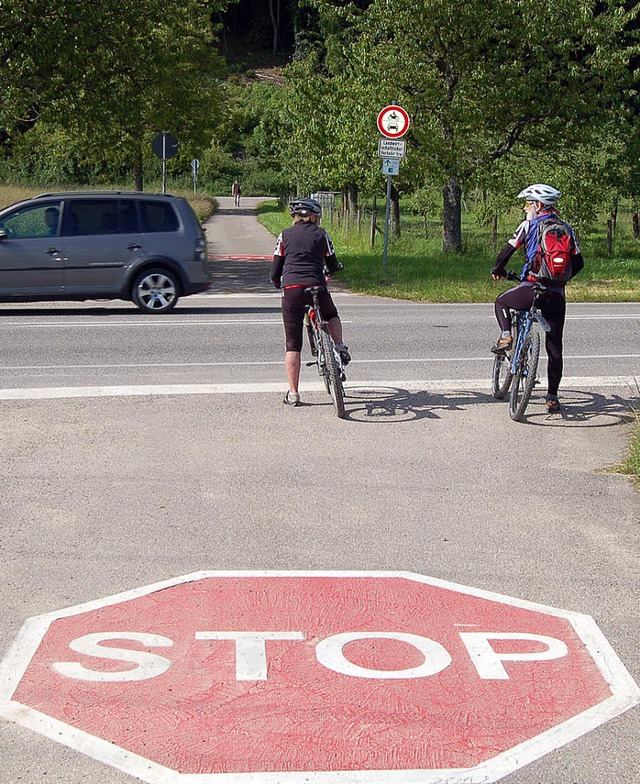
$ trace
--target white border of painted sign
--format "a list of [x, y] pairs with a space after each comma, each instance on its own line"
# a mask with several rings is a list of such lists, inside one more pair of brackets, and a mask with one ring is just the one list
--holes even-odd
[[[564, 610], [409, 572], [359, 571], [200, 571], [28, 619], [0, 665], [0, 716], [5, 718], [150, 784], [326, 784], [331, 781], [340, 784], [488, 784], [497, 781], [550, 752], [567, 744], [640, 703], [640, 689], [591, 617], [580, 613]], [[612, 696], [596, 706], [509, 750], [473, 768], [439, 770], [357, 771], [218, 774], [181, 774], [11, 700], [13, 694], [50, 625], [58, 619], [96, 610], [190, 582], [216, 577], [247, 578], [264, 577], [401, 578], [569, 620], [611, 690]]]

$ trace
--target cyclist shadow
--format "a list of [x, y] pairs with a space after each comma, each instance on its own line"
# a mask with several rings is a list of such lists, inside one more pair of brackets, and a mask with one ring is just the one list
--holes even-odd
[[593, 391], [561, 390], [561, 401], [562, 407], [559, 413], [551, 414], [546, 411], [544, 397], [532, 397], [523, 419], [523, 423], [538, 426], [569, 427], [608, 427], [635, 422], [637, 418], [637, 408], [632, 400], [615, 394], [608, 397]]
[[[411, 422], [426, 418], [439, 419], [443, 411], [462, 411], [475, 404], [489, 403], [504, 406], [504, 418], [508, 420], [508, 401], [495, 399], [492, 394], [473, 391], [457, 391], [449, 393], [437, 393], [426, 390], [411, 392], [401, 388], [387, 387], [360, 389], [356, 388], [345, 388], [346, 420], [370, 424], [385, 423]], [[610, 427], [635, 421], [637, 416], [630, 399], [615, 395], [609, 397], [593, 392], [569, 390], [562, 393], [562, 408], [560, 413], [551, 414], [545, 410], [545, 396], [533, 396], [521, 424], [561, 427]]]
[[401, 388], [387, 387], [361, 389], [355, 388], [345, 388], [346, 419], [367, 424], [409, 422], [427, 418], [436, 419], [440, 418], [439, 411], [463, 411], [470, 405], [483, 402], [497, 402], [492, 395], [471, 391], [458, 391], [451, 393], [436, 393], [425, 390], [411, 392]]

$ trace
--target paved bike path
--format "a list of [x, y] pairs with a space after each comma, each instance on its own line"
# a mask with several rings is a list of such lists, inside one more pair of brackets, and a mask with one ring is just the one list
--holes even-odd
[[218, 197], [219, 208], [204, 224], [208, 242], [213, 284], [209, 294], [215, 295], [228, 294], [272, 294], [276, 293], [269, 279], [269, 265], [274, 249], [274, 237], [256, 219], [256, 207], [270, 197], [242, 197], [239, 207], [235, 207], [233, 197]]
[[[271, 200], [275, 197], [242, 197], [240, 207], [235, 207], [233, 197], [218, 197], [219, 208], [204, 224], [208, 242], [213, 284], [209, 295], [267, 295], [280, 296], [269, 281], [269, 267], [273, 254], [276, 238], [256, 220], [256, 207], [263, 202]], [[337, 279], [330, 284], [333, 291], [346, 291]]]

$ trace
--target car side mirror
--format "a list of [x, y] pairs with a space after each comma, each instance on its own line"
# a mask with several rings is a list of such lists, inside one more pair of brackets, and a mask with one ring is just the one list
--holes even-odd
[[0, 228], [0, 240], [7, 239], [8, 235], [5, 229]]

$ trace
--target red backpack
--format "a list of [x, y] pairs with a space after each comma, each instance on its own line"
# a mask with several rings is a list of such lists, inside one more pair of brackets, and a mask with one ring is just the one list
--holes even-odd
[[571, 259], [573, 240], [569, 226], [554, 215], [538, 223], [537, 231], [538, 251], [534, 259], [531, 272], [536, 279], [544, 279], [559, 283], [565, 283], [572, 277]]

